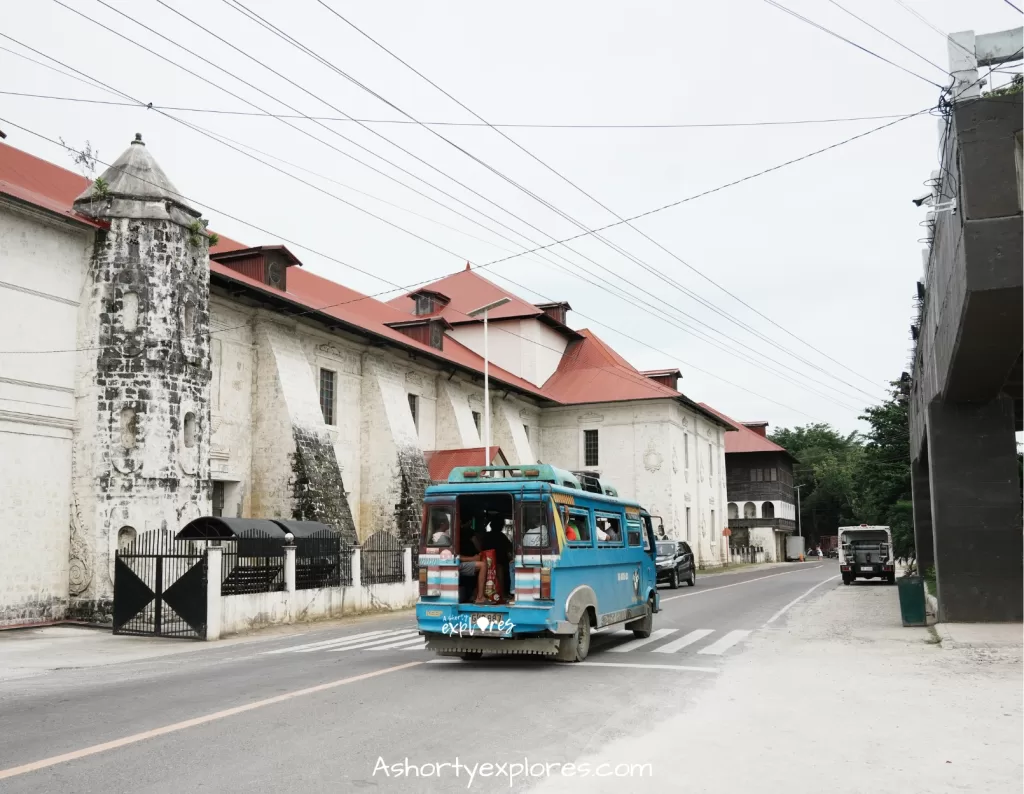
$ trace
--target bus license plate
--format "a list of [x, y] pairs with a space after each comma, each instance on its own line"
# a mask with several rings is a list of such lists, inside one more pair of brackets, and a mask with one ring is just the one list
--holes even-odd
[[860, 570], [863, 572], [873, 572], [874, 570], [874, 566], [861, 566]]

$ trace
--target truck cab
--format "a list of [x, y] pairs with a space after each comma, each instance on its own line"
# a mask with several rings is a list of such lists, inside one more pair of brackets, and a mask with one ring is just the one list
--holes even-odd
[[887, 526], [871, 526], [864, 524], [856, 527], [840, 527], [838, 552], [841, 574], [844, 585], [849, 585], [858, 578], [867, 579], [879, 578], [890, 584], [895, 584], [895, 570], [891, 529]]

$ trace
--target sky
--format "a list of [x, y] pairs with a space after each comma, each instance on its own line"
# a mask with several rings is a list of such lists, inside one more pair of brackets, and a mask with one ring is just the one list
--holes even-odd
[[[866, 429], [859, 417], [908, 366], [915, 283], [922, 275], [923, 210], [912, 203], [937, 165], [938, 118], [928, 113], [896, 121], [937, 104], [949, 60], [943, 31], [988, 33], [1021, 25], [1021, 17], [1003, 0], [781, 0], [785, 6], [910, 71], [914, 76], [759, 0], [715, 2], [378, 2], [234, 0], [109, 0], [36, 0], [4, 15], [0, 54], [1, 91], [114, 102], [152, 103], [156, 109], [0, 94], [0, 121], [7, 143], [69, 168], [77, 168], [66, 150], [31, 133], [97, 151], [100, 162], [112, 163], [139, 131], [165, 173], [219, 233], [253, 246], [285, 243], [311, 271], [384, 300], [474, 263], [482, 274], [530, 301], [567, 300], [571, 326], [593, 330], [641, 370], [679, 366], [682, 392], [741, 421], [768, 420], [771, 429], [827, 421], [844, 432]], [[330, 7], [492, 125], [568, 125], [500, 127], [507, 140], [330, 11]], [[594, 235], [490, 264], [670, 204], [676, 205]], [[762, 175], [733, 183], [864, 133], [868, 135]], [[244, 15], [245, 7], [290, 36], [293, 44]], [[852, 118], [843, 122], [759, 125], [753, 123]], [[607, 128], [592, 125], [688, 125], [736, 126]], [[894, 43], [843, 10], [843, 6], [900, 43]], [[409, 120], [479, 124], [424, 126]]]

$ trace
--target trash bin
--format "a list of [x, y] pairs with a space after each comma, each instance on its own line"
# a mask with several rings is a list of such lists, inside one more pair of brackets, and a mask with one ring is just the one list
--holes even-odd
[[923, 578], [919, 576], [904, 576], [897, 580], [902, 622], [904, 627], [919, 627], [927, 625], [925, 592]]

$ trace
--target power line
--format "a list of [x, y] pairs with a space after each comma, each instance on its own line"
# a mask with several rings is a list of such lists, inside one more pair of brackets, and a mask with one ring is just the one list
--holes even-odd
[[1009, 0], [1004, 0], [1004, 2], [1012, 8], [1019, 13], [1024, 13], [1021, 8], [1017, 6]]
[[[750, 361], [739, 354], [735, 351], [730, 350], [726, 348], [723, 348], [712, 341], [708, 340], [705, 337], [704, 341], [707, 341], [714, 346], [727, 352], [737, 356], [744, 360], [748, 361], [748, 363], [752, 363], [756, 366], [760, 367], [771, 374], [772, 374], [781, 379], [796, 383], [791, 378], [781, 374], [781, 373], [765, 368], [759, 364], [755, 362]], [[368, 275], [373, 275], [366, 272], [366, 271], [354, 266], [347, 263], [341, 262], [339, 260], [339, 263], [350, 268]], [[123, 92], [119, 92], [111, 87], [99, 81], [95, 81], [109, 90], [124, 96], [129, 96]], [[843, 405], [837, 401], [833, 398], [831, 398], [827, 395], [822, 394], [818, 392], [814, 392], [825, 398], [840, 405]], [[682, 327], [677, 324], [679, 323], [674, 322], [670, 319], [665, 320], [676, 327]], [[638, 304], [631, 300], [626, 301], [632, 303], [632, 304], [641, 308], [651, 308], [649, 307], [644, 307]], [[184, 122], [180, 122], [191, 128], [198, 130], [200, 128], [195, 128], [194, 125], [191, 125]], [[45, 57], [49, 58], [52, 56], [48, 56], [36, 50], [32, 50], [32, 51], [42, 55]], [[59, 63], [66, 68], [72, 68], [74, 67], [69, 67], [65, 64], [64, 64], [59, 61], [54, 62]], [[607, 291], [611, 291], [600, 284], [596, 284], [601, 288]], [[614, 292], [610, 293], [621, 298], [622, 296]], [[168, 115], [168, 117], [178, 121], [178, 120], [168, 114], [162, 114], [164, 115]], [[327, 195], [334, 197], [333, 194], [327, 193], [326, 191], [322, 191]], [[556, 266], [561, 268], [559, 269], [565, 269], [555, 263], [551, 262]], [[684, 325], [684, 330], [690, 328]], [[83, 73], [79, 72], [79, 73], [85, 75], [83, 76], [89, 77]], [[259, 158], [253, 158], [260, 162]], [[850, 406], [842, 406], [848, 408]], [[300, 181], [305, 182], [304, 180], [298, 180]], [[6, 35], [1, 33], [0, 33], [0, 35]], [[23, 44], [22, 44], [22, 46], [28, 46]], [[657, 297], [658, 296], [651, 296], [657, 298]], [[385, 283], [391, 283], [390, 281]], [[16, 40], [11, 39], [15, 42]], [[697, 330], [695, 329], [689, 329], [692, 330]], [[801, 384], [795, 384], [798, 385], [803, 385]], [[73, 71], [78, 71], [77, 69]], [[93, 79], [92, 77], [88, 79]], [[828, 388], [833, 388], [832, 386]], [[9, 38], [11, 37], [6, 37]], [[16, 42], [19, 43], [21, 42]], [[28, 48], [31, 49], [33, 48]], [[382, 280], [384, 279], [379, 279]], [[650, 294], [652, 293], [647, 293]]]
[[[228, 46], [232, 47], [234, 49], [247, 57], [270, 71], [274, 74], [291, 83], [302, 90], [306, 93], [322, 102], [327, 105], [333, 108], [334, 106], [324, 100], [320, 97], [286, 77], [286, 76], [269, 66], [256, 59], [247, 52], [239, 48], [232, 44], [222, 37], [214, 33], [197, 22], [194, 21], [168, 5], [161, 0], [157, 0], [159, 3], [187, 21], [191, 24], [203, 30], [207, 33], [220, 41]], [[509, 181], [513, 184], [522, 189], [535, 198], [551, 208], [576, 224], [580, 228], [585, 230], [585, 227], [581, 224], [575, 221], [559, 211], [559, 210], [546, 202], [528, 191], [524, 188], [506, 177], [499, 172], [487, 165], [456, 145], [452, 144], [454, 146], [464, 153], [471, 157], [475, 160], [491, 170], [495, 173]], [[331, 64], [307, 48], [306, 47], [277, 29], [274, 27], [274, 32], [278, 35], [287, 40], [290, 40], [293, 45], [305, 51], [322, 62], [326, 65], [344, 75], [346, 78], [351, 80], [352, 78], [346, 75]], [[615, 273], [597, 262], [578, 251], [570, 247], [569, 250], [586, 259], [597, 267], [598, 267], [618, 277]], [[510, 212], [499, 205], [496, 204], [485, 196], [473, 190], [467, 186], [457, 180], [452, 180], [454, 181], [461, 186], [469, 190], [498, 208], [506, 212]], [[423, 162], [434, 170], [450, 179], [452, 179], [452, 177], [444, 172], [436, 168], [431, 164], [423, 160], [402, 147], [398, 146], [398, 148], [404, 152], [410, 155]], [[172, 42], [189, 53], [198, 57], [205, 62], [215, 66], [212, 62], [205, 58], [175, 42]], [[513, 217], [529, 226], [539, 232], [544, 234], [544, 232], [532, 224], [531, 224], [513, 213], [509, 213]], [[132, 19], [135, 23], [140, 25], [142, 27], [169, 41], [171, 40], [166, 37], [155, 31], [151, 28], [141, 23], [136, 20]], [[251, 83], [247, 81], [242, 80], [241, 82], [243, 82], [247, 85], [254, 88], [264, 94], [271, 96], [267, 92], [263, 91]], [[809, 362], [805, 362], [811, 366], [817, 369], [830, 377], [836, 377], [826, 372], [819, 367], [817, 367]], [[384, 136], [382, 136], [374, 131], [370, 130], [376, 135], [389, 143], [393, 145], [397, 145]], [[247, 14], [253, 14], [253, 18], [259, 16], [254, 14], [246, 8], [240, 3], [236, 4], [241, 6]], [[653, 294], [654, 293], [646, 292], [652, 297], [660, 302], [664, 302], [660, 297]], [[260, 18], [261, 22], [265, 27], [272, 28], [273, 26], [266, 22]], [[557, 256], [575, 267], [576, 265], [569, 260], [559, 255]], [[626, 252], [622, 251], [619, 249], [621, 253], [626, 256], [638, 261]], [[859, 388], [852, 385], [853, 384], [848, 384], [844, 381], [841, 381], [846, 385], [850, 386], [852, 388], [856, 389]], [[98, 0], [96, 1], [101, 3], [101, 4], [110, 8], [103, 0]], [[434, 134], [437, 135], [447, 142], [452, 143], [442, 136], [435, 132]], [[283, 104], [287, 104], [281, 100], [275, 97], [270, 97]], [[561, 266], [554, 262], [549, 263], [564, 270]], [[587, 279], [590, 283], [594, 283], [592, 276]], [[405, 112], [400, 109], [392, 105], [397, 110], [400, 112]], [[743, 345], [737, 340], [730, 340], [735, 342], [738, 344]], [[216, 67], [218, 68], [227, 73], [227, 70], [225, 70], [221, 67]], [[775, 344], [770, 340], [765, 340], [770, 342], [768, 343]], [[383, 101], [387, 102], [388, 101], [380, 97]], [[555, 239], [550, 235], [545, 235], [551, 237], [551, 239]], [[603, 288], [601, 284], [596, 285]], [[117, 12], [125, 16], [122, 12]], [[97, 23], [104, 27], [101, 23]], [[830, 386], [827, 388], [835, 388]], [[536, 244], [536, 241], [530, 241], [533, 242]], [[749, 349], [749, 346], [744, 346]], [[329, 193], [328, 193], [328, 195], [334, 195]], [[58, 2], [59, 4], [59, 0], [55, 0]], [[254, 158], [258, 160], [260, 158]], [[674, 307], [669, 306], [674, 309], [675, 311]], [[379, 95], [374, 94], [378, 97]], [[603, 238], [598, 237], [602, 240]], [[138, 46], [143, 46], [142, 44]], [[144, 47], [143, 47], [145, 49], [149, 49]], [[302, 179], [298, 181], [303, 181]], [[238, 13], [242, 13], [241, 11]], [[127, 18], [131, 19], [130, 17]], [[116, 10], [117, 9], [111, 9]]]
[[951, 42], [965, 52], [969, 54], [973, 57], [974, 53], [969, 50], [958, 42], [950, 38], [948, 34], [936, 26], [915, 9], [910, 6], [903, 0], [892, 0], [897, 4], [924, 24], [944, 38], [947, 42]]
[[[783, 348], [774, 341], [739, 321], [735, 318], [723, 312], [715, 306], [671, 279], [665, 276], [644, 262], [610, 241], [598, 234], [596, 237], [615, 251], [626, 257], [644, 269], [679, 289], [684, 293], [692, 297], [707, 306], [721, 315], [746, 328], [770, 344], [778, 348], [783, 350], [802, 362], [828, 376], [837, 380], [853, 389], [861, 391], [866, 395], [874, 398], [874, 395], [870, 395], [857, 387], [828, 372], [787, 349]], [[396, 105], [361, 83], [304, 45], [296, 39], [278, 28], [263, 18], [248, 9], [245, 5], [240, 2], [235, 2], [232, 7], [238, 6], [247, 15], [251, 15], [250, 18], [258, 21], [265, 27], [317, 60], [326, 66], [368, 92], [372, 95], [384, 102], [397, 111], [406, 115], [411, 119], [415, 118], [407, 113]], [[430, 132], [492, 172], [527, 194], [581, 229], [587, 229], [584, 225], [545, 200], [480, 159], [452, 141], [431, 129]], [[621, 220], [621, 216], [619, 216], [592, 196], [584, 191], [546, 164], [524, 149], [522, 150], [528, 154], [558, 176], [574, 187], [600, 206]], [[639, 288], [640, 290], [655, 300], [669, 307], [669, 309], [693, 320], [700, 323], [700, 321], [673, 306], [659, 296], [643, 288]], [[595, 266], [624, 282], [629, 283], [623, 277], [573, 248], [568, 249], [581, 256]], [[704, 325], [729, 340], [748, 349], [753, 349], [743, 343], [704, 323]], [[594, 282], [593, 275], [584, 273], [579, 277], [586, 282], [591, 283], [598, 287], [610, 292], [599, 282]], [[651, 242], [660, 247], [668, 253], [674, 256], [676, 256], [655, 241], [651, 239]], [[786, 367], [786, 365], [773, 359], [768, 359], [782, 367]], [[519, 148], [523, 148], [502, 133], [498, 133], [507, 138]], [[260, 64], [276, 74], [278, 73], [265, 64]], [[678, 257], [674, 257], [688, 267], [689, 265]], [[826, 388], [831, 388], [839, 392], [839, 390], [831, 386], [826, 386]], [[156, 0], [163, 5], [167, 5], [161, 0]], [[552, 264], [564, 270], [562, 267], [552, 262]], [[433, 85], [443, 92], [444, 91], [432, 83], [430, 84]], [[726, 352], [734, 353], [736, 351], [726, 350]], [[605, 283], [611, 284], [612, 283], [604, 279]], [[637, 286], [633, 283], [632, 288], [638, 288]], [[193, 21], [192, 24], [202, 27]], [[222, 41], [224, 41], [220, 36], [216, 37]], [[714, 342], [710, 343], [717, 347]], [[689, 327], [684, 324], [685, 329]], [[763, 352], [758, 354], [764, 356]], [[532, 225], [532, 228], [538, 228]], [[611, 294], [616, 295], [613, 291]], [[227, 42], [230, 46], [234, 46]]]
[[768, 4], [852, 46], [876, 58], [941, 90], [942, 86], [905, 67], [900, 65], [857, 43], [790, 9], [774, 0], [763, 0]]
[[[673, 354], [668, 353], [597, 320], [591, 320], [597, 324], [631, 339], [660, 353], [668, 358], [680, 361], [685, 366], [713, 377], [735, 388], [742, 390], [767, 401], [813, 419], [810, 415], [727, 380], [711, 372], [690, 364]], [[332, 260], [347, 267], [353, 267], [347, 263], [283, 236], [270, 231], [197, 200], [179, 193], [171, 191], [178, 197], [187, 203], [205, 207], [210, 210], [297, 247]], [[1, 121], [70, 152], [81, 154], [81, 151], [24, 126], [0, 117]], [[327, 309], [358, 302], [376, 297], [371, 295], [363, 295], [357, 298], [303, 311], [289, 316], [293, 318], [318, 313]], [[42, 351], [0, 351], [4, 355], [38, 355], [50, 353], [65, 353], [86, 352], [103, 349], [98, 347]], [[375, 295], [379, 296], [391, 292], [395, 289], [404, 290], [426, 282], [420, 281], [402, 288], [379, 276], [374, 276], [379, 280], [392, 285], [394, 289], [390, 289]], [[564, 352], [502, 328], [501, 331], [562, 354]], [[619, 377], [637, 382], [645, 382], [647, 378], [639, 373], [627, 377], [618, 373], [614, 373]], [[211, 335], [247, 327], [248, 323], [211, 332]], [[97, 162], [108, 167], [113, 165], [97, 159]], [[134, 175], [144, 183], [153, 184], [144, 178]]]
[[[325, 192], [327, 196], [328, 195], [329, 195], [335, 198], [339, 198], [338, 197], [334, 197], [333, 194], [330, 194]], [[264, 162], [262, 161], [261, 161], [257, 158], [253, 158], [255, 159], [259, 162]], [[187, 125], [185, 126], [190, 126], [192, 125], [188, 125], [184, 122], [179, 122], [185, 124]], [[37, 52], [39, 51], [37, 50], [32, 50]], [[175, 119], [175, 121], [181, 121], [176, 119]], [[310, 186], [314, 186], [315, 188], [315, 184]], [[511, 257], [509, 257], [504, 258], [507, 259]], [[63, 65], [61, 66], [65, 66], [67, 65]], [[170, 117], [168, 118], [172, 118], [174, 117]], [[299, 181], [303, 181], [305, 180], [301, 180]], [[455, 252], [451, 252], [449, 253], [453, 253]], [[359, 268], [355, 268], [353, 269], [357, 269]], [[60, 61], [55, 61], [58, 62]], [[184, 70], [187, 71], [189, 70]], [[40, 54], [42, 54], [41, 52]], [[137, 99], [136, 101], [138, 101]], [[140, 101], [139, 103], [141, 103]], [[243, 154], [245, 154], [244, 152]], [[265, 162], [264, 164], [266, 164]], [[272, 167], [271, 165], [270, 167]], [[280, 170], [279, 168], [278, 170]], [[317, 190], [319, 190], [318, 188]], [[343, 199], [342, 201], [344, 201]], [[427, 242], [429, 242], [428, 240]], [[517, 255], [519, 255], [518, 253]]]
[[948, 75], [948, 70], [932, 61], [898, 40], [891, 36], [861, 17], [846, 8], [835, 0], [827, 0], [831, 3], [847, 14], [853, 17], [886, 38], [930, 65], [938, 69], [943, 73]]
[[[488, 126], [531, 158], [620, 221], [625, 221], [619, 214], [510, 137], [489, 123], [480, 115], [356, 25], [322, 0], [317, 0], [322, 6], [396, 60], [480, 121]], [[825, 357], [853, 372], [847, 367], [790, 332], [778, 323], [752, 307], [737, 296], [671, 251], [629, 222], [630, 228], [676, 260], [780, 329]], [[684, 287], [676, 281], [658, 272], [658, 276], [678, 289], [724, 317], [727, 316], [720, 309]], [[824, 370], [774, 342], [767, 337], [732, 317], [728, 316], [747, 330], [812, 367], [826, 374]], [[634, 258], [635, 262], [651, 272], [649, 267]], [[871, 380], [861, 375], [866, 380]]]
[[[902, 114], [892, 114], [816, 119], [772, 120], [745, 122], [676, 123], [656, 124], [559, 124], [458, 122], [454, 121], [424, 121], [418, 122], [406, 119], [373, 119], [353, 117], [288, 114], [168, 105], [153, 103], [148, 109], [187, 113], [195, 113], [277, 119], [307, 119], [315, 121], [346, 122], [368, 124], [415, 125], [450, 127], [555, 129], [619, 129], [623, 130], [666, 129], [700, 129], [806, 125], [868, 121], [900, 118]], [[137, 103], [0, 90], [1, 95], [69, 102], [138, 108]], [[4, 47], [0, 48], [20, 57], [27, 57]], [[53, 68], [32, 59], [27, 59], [46, 68]], [[69, 77], [73, 76], [59, 70], [54, 70]]]

